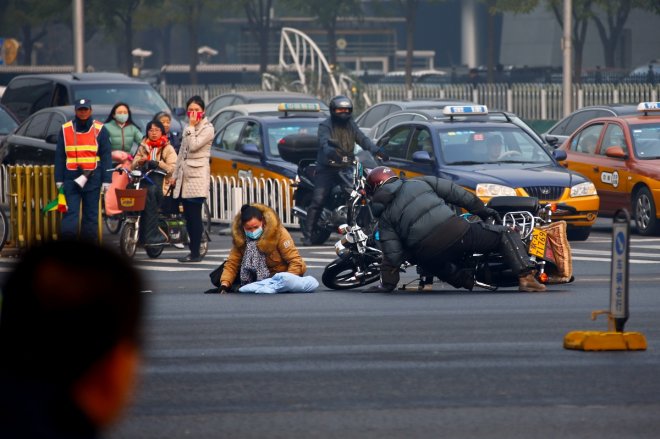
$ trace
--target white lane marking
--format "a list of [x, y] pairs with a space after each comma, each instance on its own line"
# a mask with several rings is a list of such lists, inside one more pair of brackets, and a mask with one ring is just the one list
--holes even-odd
[[[589, 257], [575, 256], [571, 259], [575, 260], [586, 261], [594, 261], [611, 263], [611, 258], [599, 258]], [[628, 263], [634, 264], [632, 263], [641, 264], [657, 264], [660, 262], [656, 260], [648, 260], [630, 259]]]
[[[611, 250], [596, 250], [576, 249], [572, 249], [573, 254], [582, 254], [605, 255], [611, 255]], [[629, 256], [640, 257], [651, 257], [660, 258], [660, 253], [650, 253], [630, 252]]]
[[177, 267], [167, 266], [142, 265], [136, 267], [137, 269], [148, 271], [166, 271], [171, 272], [194, 271], [207, 271], [210, 269], [206, 268], [186, 266]]

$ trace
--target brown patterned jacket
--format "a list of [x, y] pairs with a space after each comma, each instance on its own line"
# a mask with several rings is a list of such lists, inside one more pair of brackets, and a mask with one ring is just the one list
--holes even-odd
[[[301, 276], [306, 272], [306, 265], [299, 253], [291, 236], [279, 219], [276, 213], [270, 207], [260, 204], [251, 204], [263, 213], [264, 219], [263, 233], [257, 243], [257, 248], [266, 255], [266, 263], [271, 275], [281, 272], [287, 272]], [[246, 236], [241, 222], [240, 213], [235, 216], [232, 227], [233, 245], [225, 264], [221, 278], [221, 283], [231, 285], [239, 273], [243, 255], [246, 247]]]

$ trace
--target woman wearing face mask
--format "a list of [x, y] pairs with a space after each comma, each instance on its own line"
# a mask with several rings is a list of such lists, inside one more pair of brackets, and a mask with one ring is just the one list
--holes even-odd
[[159, 245], [167, 242], [165, 237], [158, 229], [158, 211], [165, 189], [163, 183], [173, 170], [178, 156], [164, 134], [164, 128], [159, 121], [152, 121], [147, 124], [145, 139], [140, 145], [131, 166], [131, 169], [160, 170], [168, 174], [165, 177], [161, 174], [153, 172], [149, 173], [149, 179], [153, 184], [145, 181], [144, 185], [147, 189], [146, 206], [140, 218], [140, 240], [147, 245]]
[[271, 277], [277, 273], [286, 272], [299, 276], [303, 275], [306, 270], [306, 266], [295, 245], [289, 233], [281, 223], [276, 213], [269, 207], [260, 204], [242, 205], [240, 213], [236, 215], [232, 226], [233, 246], [225, 263], [221, 278], [220, 293], [225, 293], [229, 291], [232, 285], [240, 283], [241, 286]]
[[112, 108], [110, 114], [103, 125], [108, 130], [113, 151], [123, 151], [127, 153], [131, 153], [134, 144], [139, 145], [143, 138], [141, 131], [132, 120], [130, 108], [126, 103], [118, 102]]
[[190, 254], [178, 259], [179, 262], [201, 262], [200, 247], [203, 232], [202, 215], [202, 206], [209, 192], [210, 182], [210, 165], [211, 145], [214, 135], [214, 127], [205, 116], [204, 112], [205, 106], [203, 99], [199, 96], [192, 96], [186, 104], [189, 124], [184, 130], [183, 137], [174, 172], [169, 184], [174, 185], [173, 196], [181, 199], [189, 240]]

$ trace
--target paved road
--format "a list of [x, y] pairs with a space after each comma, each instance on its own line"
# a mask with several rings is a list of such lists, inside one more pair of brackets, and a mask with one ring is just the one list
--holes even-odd
[[[437, 283], [432, 293], [361, 294], [355, 291], [335, 292], [321, 287], [317, 293], [294, 295], [204, 295], [210, 270], [228, 254], [229, 238], [216, 236], [204, 264], [183, 266], [174, 260], [180, 252], [167, 251], [161, 259], [149, 260], [142, 251], [136, 261], [150, 280], [146, 357], [136, 401], [121, 424], [110, 434], [110, 438], [310, 438], [441, 438], [657, 438], [660, 430], [660, 303], [656, 286], [660, 278], [660, 238], [632, 237], [630, 320], [625, 329], [641, 331], [648, 338], [649, 348], [646, 352], [581, 352], [562, 349], [563, 336], [576, 329], [605, 330], [606, 320], [590, 321], [590, 311], [608, 307], [610, 232], [605, 221], [586, 243], [573, 243], [576, 282], [554, 287], [546, 295], [503, 290], [494, 293], [457, 291]], [[320, 279], [323, 266], [333, 258], [332, 249], [328, 246], [301, 249], [313, 275]]]

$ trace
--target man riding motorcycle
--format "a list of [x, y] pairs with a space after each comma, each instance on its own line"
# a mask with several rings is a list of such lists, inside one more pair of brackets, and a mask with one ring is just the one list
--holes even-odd
[[312, 245], [311, 238], [312, 232], [318, 220], [329, 192], [334, 187], [342, 184], [340, 173], [351, 167], [355, 158], [354, 151], [356, 143], [364, 149], [374, 153], [378, 152], [378, 147], [361, 131], [352, 118], [353, 105], [351, 100], [345, 96], [336, 96], [330, 101], [329, 106], [331, 116], [320, 124], [318, 130], [319, 148], [317, 156], [317, 167], [314, 191], [304, 227], [302, 245], [307, 246]]
[[406, 260], [417, 263], [425, 272], [430, 273], [455, 286], [472, 289], [473, 277], [466, 273], [451, 270], [452, 265], [468, 255], [498, 251], [507, 265], [519, 279], [519, 291], [530, 292], [546, 291], [546, 287], [535, 279], [535, 268], [518, 233], [507, 227], [479, 222], [469, 222], [458, 216], [447, 203], [461, 207], [485, 220], [490, 217], [500, 218], [498, 212], [486, 206], [477, 196], [448, 180], [429, 176], [400, 180], [390, 168], [382, 166], [373, 169], [366, 178], [367, 194], [371, 197], [373, 214], [378, 218], [379, 239], [383, 253], [380, 284], [364, 292], [389, 292], [395, 289], [399, 280], [399, 267]]

